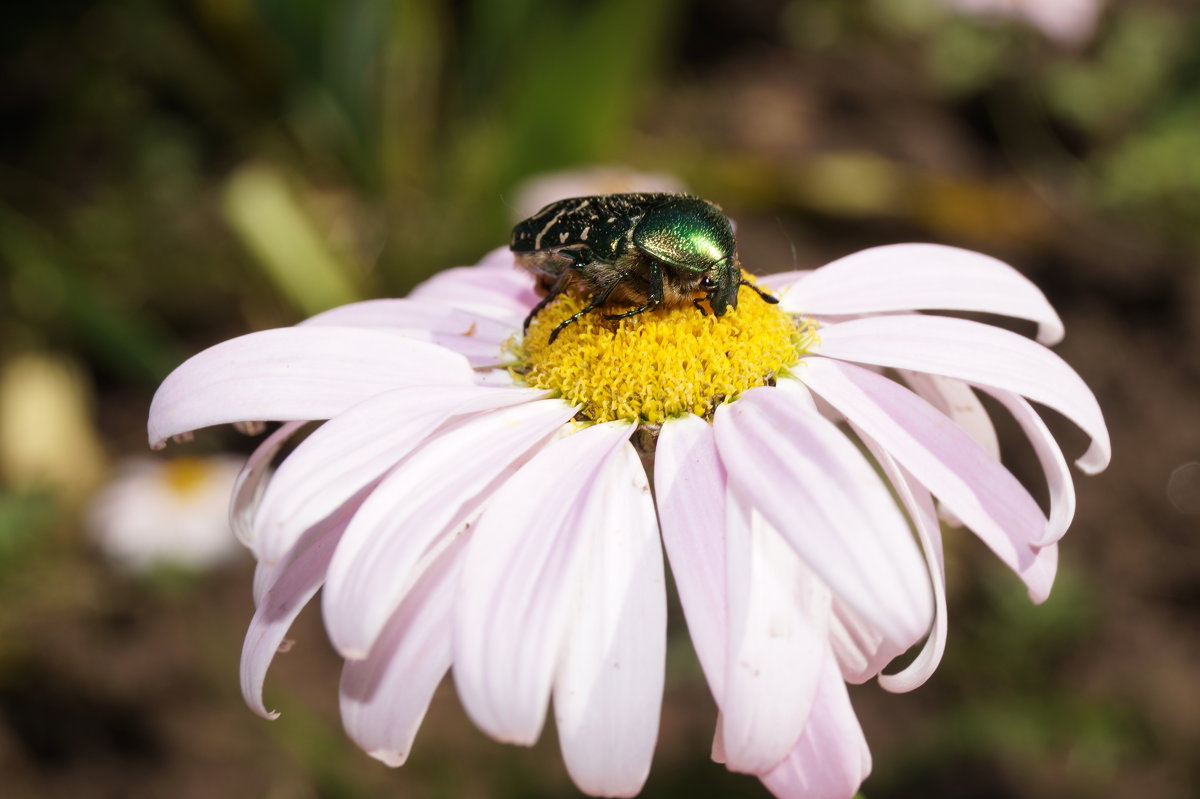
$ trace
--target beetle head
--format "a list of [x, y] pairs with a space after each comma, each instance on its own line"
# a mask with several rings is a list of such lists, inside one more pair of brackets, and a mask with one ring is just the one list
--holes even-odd
[[706, 291], [706, 297], [715, 316], [722, 316], [728, 308], [736, 308], [738, 301], [738, 293], [741, 280], [741, 272], [739, 264], [734, 257], [730, 256], [713, 265], [702, 281], [702, 286]]

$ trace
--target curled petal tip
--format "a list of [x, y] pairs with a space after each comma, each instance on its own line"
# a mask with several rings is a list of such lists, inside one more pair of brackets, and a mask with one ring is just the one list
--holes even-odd
[[1104, 471], [1108, 467], [1111, 457], [1111, 453], [1106, 447], [1102, 447], [1097, 444], [1093, 444], [1086, 453], [1075, 462], [1077, 467], [1086, 474], [1090, 475], [1094, 475]]
[[1060, 320], [1053, 323], [1047, 322], [1039, 325], [1036, 340], [1043, 345], [1049, 347], [1059, 344], [1065, 338], [1065, 329]]
[[403, 753], [389, 750], [372, 750], [367, 752], [369, 756], [392, 768], [397, 768], [404, 765], [407, 759], [407, 753]]

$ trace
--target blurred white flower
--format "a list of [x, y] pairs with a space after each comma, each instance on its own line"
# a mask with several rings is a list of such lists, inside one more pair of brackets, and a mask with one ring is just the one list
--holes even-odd
[[1080, 45], [1086, 43], [1094, 34], [1103, 6], [1103, 0], [946, 0], [951, 7], [961, 12], [969, 14], [1017, 19], [1035, 27], [1048, 37], [1065, 45]]
[[125, 568], [140, 571], [163, 565], [172, 565], [199, 570], [211, 567], [232, 557], [241, 548], [230, 528], [228, 517], [229, 496], [243, 463], [243, 459], [226, 456], [165, 459], [142, 457], [128, 459], [121, 464], [117, 476], [96, 495], [88, 512], [89, 534], [110, 558]]
[[686, 186], [676, 177], [663, 173], [642, 173], [620, 166], [597, 166], [580, 169], [537, 174], [517, 185], [510, 210], [514, 221], [522, 220], [533, 215], [548, 204], [569, 198], [631, 192], [687, 192]]

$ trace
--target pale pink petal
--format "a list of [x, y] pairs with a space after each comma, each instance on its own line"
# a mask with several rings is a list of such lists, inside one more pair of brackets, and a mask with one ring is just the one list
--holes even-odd
[[263, 598], [275, 581], [278, 572], [287, 566], [290, 561], [285, 561], [269, 564], [259, 561], [255, 567], [252, 584], [252, 595], [256, 609], [261, 603]]
[[1060, 540], [1066, 532], [1074, 516], [1076, 505], [1076, 497], [1072, 477], [1060, 447], [1039, 415], [1023, 398], [1011, 392], [984, 389], [1005, 406], [1012, 414], [1030, 440], [1047, 480], [1050, 499], [1050, 511], [1045, 533], [1033, 543], [1038, 546], [1044, 546]]
[[788, 393], [765, 387], [748, 390], [736, 401], [717, 409], [714, 425], [718, 449], [733, 488], [753, 505], [786, 539], [822, 581], [893, 641], [908, 642], [928, 631], [933, 611], [928, 580], [906, 522], [877, 474], [851, 441], [834, 425]]
[[329, 419], [378, 392], [413, 385], [463, 385], [471, 383], [473, 374], [465, 358], [444, 348], [414, 340], [388, 330], [330, 327], [270, 329], [222, 342], [190, 358], [170, 374], [156, 392], [150, 408], [148, 431], [151, 447], [160, 447], [169, 437], [212, 425], [241, 421], [280, 421]]
[[409, 336], [429, 341], [462, 354], [474, 367], [498, 362], [502, 354], [502, 346], [517, 330], [515, 319], [498, 320], [482, 314], [440, 304], [404, 298], [400, 299], [377, 299], [337, 307], [300, 322], [301, 326], [335, 326], [392, 328]]
[[419, 301], [408, 298], [393, 299], [375, 299], [337, 307], [304, 320], [298, 326], [379, 327], [423, 330], [457, 336], [471, 336], [497, 343], [505, 341], [515, 331], [508, 324], [479, 314], [436, 303]]
[[764, 785], [779, 799], [852, 799], [871, 770], [870, 752], [833, 657], [826, 657], [816, 698], [803, 734], [787, 758], [773, 770], [761, 776]]
[[544, 723], [554, 673], [563, 643], [582, 559], [579, 541], [588, 520], [583, 510], [588, 492], [610, 455], [627, 441], [634, 427], [622, 421], [591, 426], [558, 440], [543, 449], [493, 495], [468, 544], [455, 617], [454, 678], [464, 709], [481, 730], [502, 741], [529, 746], [537, 740]]
[[1026, 338], [995, 327], [964, 320], [924, 315], [899, 315], [849, 321], [822, 329], [814, 352], [836, 359], [896, 368], [908, 369], [953, 377], [978, 386], [1014, 392], [1062, 413], [1092, 438], [1091, 447], [1076, 464], [1088, 474], [1104, 470], [1111, 457], [1110, 439], [1098, 403], [1082, 379], [1059, 356]]
[[986, 312], [1035, 321], [1039, 326], [1038, 339], [1046, 344], [1055, 344], [1063, 338], [1063, 324], [1042, 293], [1034, 284], [1010, 266], [987, 255], [943, 245], [918, 243], [889, 245], [856, 252], [821, 267], [797, 283], [782, 297], [781, 306], [787, 312], [812, 316], [869, 314], [926, 309]]
[[[497, 344], [481, 339], [469, 336], [455, 336], [435, 333], [432, 337], [433, 342], [456, 352], [463, 356], [475, 368], [498, 366], [513, 361], [513, 356], [505, 350], [502, 344]], [[514, 333], [519, 327], [515, 322], [511, 329]]]
[[364, 658], [392, 613], [432, 558], [451, 538], [450, 533], [467, 525], [499, 481], [513, 472], [541, 444], [573, 416], [576, 409], [559, 400], [540, 400], [471, 416], [439, 432], [412, 453], [380, 482], [348, 528], [330, 565], [322, 606], [331, 643], [345, 658]]
[[442, 271], [415, 287], [408, 295], [410, 299], [426, 302], [436, 302], [499, 319], [520, 322], [540, 299], [534, 291], [534, 282], [532, 276], [514, 266], [512, 268], [492, 267], [459, 267]]
[[723, 748], [726, 766], [732, 770], [760, 774], [771, 770], [787, 756], [805, 728], [828, 649], [827, 640], [832, 598], [828, 588], [815, 578], [779, 533], [734, 490], [726, 498], [727, 515], [726, 532], [729, 648], [727, 654], [725, 688], [721, 699]]
[[394, 768], [404, 764], [436, 688], [449, 669], [452, 657], [451, 621], [464, 535], [444, 551], [421, 577], [389, 621], [366, 659], [345, 662], [340, 685], [340, 707], [343, 724], [350, 738], [370, 755]]
[[267, 710], [263, 702], [263, 686], [268, 667], [284, 642], [284, 637], [299, 613], [322, 585], [330, 558], [350, 518], [357, 508], [357, 503], [351, 503], [310, 531], [297, 544], [295, 555], [286, 563], [264, 571], [265, 587], [245, 638], [241, 658], [241, 687], [244, 700], [253, 712], [266, 718], [276, 718], [279, 713]]
[[948, 627], [944, 558], [940, 526], [930, 493], [921, 485], [880, 446], [868, 442], [868, 447], [891, 483], [912, 521], [922, 548], [931, 577], [935, 602], [935, 622], [924, 646], [911, 663], [899, 672], [880, 676], [880, 685], [891, 692], [907, 692], [919, 687], [932, 675], [941, 661], [945, 649]]
[[318, 428], [281, 464], [264, 493], [255, 522], [255, 552], [261, 560], [274, 561], [288, 551], [296, 536], [346, 501], [352, 495], [377, 480], [434, 432], [442, 423], [456, 415], [477, 412], [536, 400], [546, 393], [527, 389], [488, 389], [471, 386], [405, 388], [380, 393], [360, 403]]
[[933, 374], [900, 369], [900, 375], [916, 393], [954, 421], [995, 459], [1000, 460], [1000, 450], [997, 435], [989, 415], [972, 388], [961, 381]]
[[857, 613], [839, 600], [835, 600], [833, 607], [833, 617], [830, 624], [830, 645], [836, 658], [844, 680], [852, 684], [861, 684], [876, 676], [889, 662], [908, 648], [884, 639], [883, 635]]
[[512, 270], [517, 268], [514, 254], [508, 246], [499, 246], [487, 252], [473, 268], [479, 269], [486, 268], [497, 268], [501, 269]]
[[524, 387], [524, 383], [516, 378], [506, 369], [497, 369], [479, 370], [476, 374], [476, 384], [480, 386], [492, 388], [505, 388]]
[[610, 458], [598, 476], [583, 511], [580, 547], [584, 561], [576, 587], [576, 608], [569, 623], [553, 687], [556, 727], [564, 760], [575, 785], [592, 796], [627, 797], [638, 794], [648, 775], [657, 737], [664, 679], [666, 639], [666, 592], [656, 513], [646, 474], [633, 447], [626, 443]]
[[692, 642], [711, 690], [719, 702], [724, 693], [727, 641], [725, 525], [726, 476], [718, 455], [711, 425], [696, 415], [689, 414], [663, 423], [655, 453], [655, 487], [662, 537]]
[[776, 273], [760, 276], [757, 279], [761, 287], [770, 291], [781, 297], [785, 293], [791, 291], [796, 284], [812, 274], [813, 270], [805, 269]]
[[[937, 375], [898, 369], [900, 375], [913, 391], [956, 422], [969, 435], [996, 459], [1000, 460], [999, 442], [990, 417], [973, 389], [961, 381]], [[953, 526], [962, 526], [963, 522], [943, 505], [938, 506], [940, 519]]]
[[724, 722], [722, 714], [718, 711], [717, 722], [714, 731], [713, 739], [711, 747], [711, 758], [715, 763], [726, 764], [726, 755], [723, 737]]
[[1038, 505], [1016, 479], [967, 435], [932, 406], [896, 382], [861, 367], [822, 358], [806, 358], [802, 376], [809, 388], [841, 411], [862, 435], [888, 453], [937, 497], [1025, 581], [1035, 602], [1043, 601], [1049, 594], [1054, 576], [1039, 568], [1033, 543], [1041, 536], [1046, 524]]
[[244, 465], [235, 482], [231, 495], [229, 515], [231, 529], [239, 540], [248, 547], [253, 547], [253, 524], [264, 490], [264, 480], [271, 471], [273, 460], [296, 432], [306, 424], [302, 420], [283, 424], [258, 446]]

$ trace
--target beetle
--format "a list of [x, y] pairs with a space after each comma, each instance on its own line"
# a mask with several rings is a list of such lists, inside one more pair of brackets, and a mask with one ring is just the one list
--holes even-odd
[[548, 205], [513, 228], [510, 246], [517, 263], [535, 276], [546, 295], [525, 318], [525, 329], [547, 304], [574, 284], [591, 295], [584, 309], [558, 324], [550, 334], [551, 343], [566, 326], [611, 300], [635, 306], [624, 313], [603, 315], [608, 320], [626, 319], [661, 305], [676, 306], [690, 302], [704, 314], [704, 301], [718, 317], [737, 305], [739, 286], [747, 285], [768, 303], [779, 301], [743, 278], [731, 223], [718, 206], [692, 195], [672, 193], [630, 193], [565, 199]]

